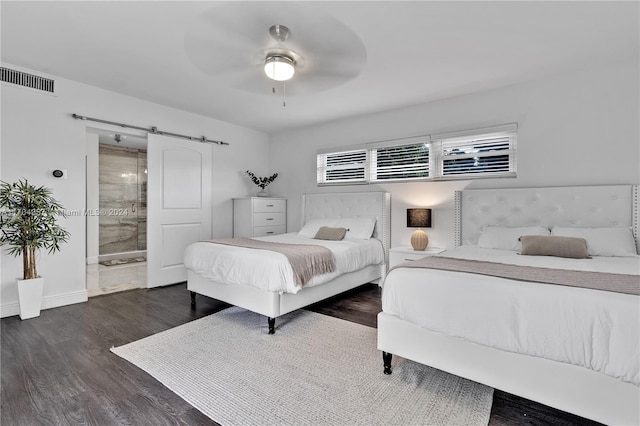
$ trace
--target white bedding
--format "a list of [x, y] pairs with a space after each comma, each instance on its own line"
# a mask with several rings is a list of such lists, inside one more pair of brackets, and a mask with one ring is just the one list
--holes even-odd
[[[384, 282], [382, 302], [383, 311], [429, 329], [466, 340], [508, 351], [541, 357], [582, 366], [640, 386], [640, 297], [632, 295], [572, 287], [516, 281], [502, 278], [447, 271], [413, 268], [399, 268], [391, 271]], [[640, 275], [640, 257], [595, 257], [591, 259], [568, 259], [543, 256], [522, 256], [513, 251], [480, 248], [476, 246], [463, 246], [458, 249], [444, 252], [444, 256], [522, 265]]]
[[[184, 263], [187, 269], [203, 277], [220, 283], [249, 285], [272, 292], [297, 293], [301, 288], [294, 283], [292, 268], [284, 254], [270, 251], [215, 244], [207, 242], [198, 242], [187, 247], [184, 256]], [[336, 258], [336, 271], [314, 277], [305, 287], [309, 287], [327, 282], [342, 274], [358, 270], [370, 265], [379, 264], [384, 261], [384, 251], [381, 243], [378, 239], [333, 241], [317, 240], [299, 236], [296, 232], [274, 236], [255, 238], [259, 240], [283, 243], [321, 245], [331, 250]]]

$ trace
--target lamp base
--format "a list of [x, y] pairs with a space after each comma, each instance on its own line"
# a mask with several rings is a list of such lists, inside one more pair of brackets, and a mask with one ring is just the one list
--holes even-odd
[[411, 244], [414, 250], [419, 251], [423, 251], [427, 248], [429, 241], [427, 234], [423, 230], [419, 229], [412, 233], [411, 238]]

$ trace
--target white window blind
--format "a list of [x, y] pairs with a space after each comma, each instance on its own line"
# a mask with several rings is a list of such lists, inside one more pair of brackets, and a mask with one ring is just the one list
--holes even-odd
[[425, 179], [430, 178], [430, 149], [428, 143], [422, 142], [417, 143], [377, 147], [370, 150], [370, 168], [371, 174], [370, 181], [416, 180]]
[[339, 152], [321, 153], [317, 154], [317, 180], [318, 184], [360, 183], [366, 183], [368, 180], [368, 151], [364, 148]]
[[431, 136], [427, 135], [423, 136], [372, 143], [350, 147], [334, 152], [328, 150], [317, 152], [317, 181], [319, 185], [430, 180], [472, 179], [486, 177], [512, 177], [516, 175], [516, 145], [517, 123], [493, 127]]
[[505, 175], [515, 175], [515, 156], [516, 136], [515, 132], [500, 132], [471, 135], [459, 137], [446, 138], [440, 139], [441, 151], [439, 166], [441, 178], [466, 178]]

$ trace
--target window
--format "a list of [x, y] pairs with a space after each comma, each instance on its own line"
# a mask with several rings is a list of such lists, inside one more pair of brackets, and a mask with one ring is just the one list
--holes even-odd
[[503, 132], [460, 137], [446, 138], [440, 139], [441, 151], [439, 165], [441, 178], [465, 178], [485, 176], [508, 175], [515, 175], [515, 133]]
[[317, 156], [317, 185], [433, 180], [470, 179], [485, 177], [503, 177], [516, 175], [516, 139], [517, 123], [484, 129], [444, 134], [432, 137], [428, 136], [372, 143], [338, 151], [320, 151]]
[[399, 145], [395, 144], [371, 148], [370, 151], [371, 163], [370, 168], [371, 172], [370, 181], [417, 180], [423, 180], [430, 177], [430, 149], [427, 137], [426, 142], [424, 140], [416, 143], [404, 144]]
[[318, 184], [358, 183], [366, 183], [368, 180], [368, 151], [365, 149], [356, 149], [346, 151], [325, 153], [317, 155], [317, 180]]

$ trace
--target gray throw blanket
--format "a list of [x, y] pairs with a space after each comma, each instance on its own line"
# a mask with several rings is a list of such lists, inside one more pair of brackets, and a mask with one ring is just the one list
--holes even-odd
[[303, 286], [311, 280], [314, 276], [332, 272], [336, 270], [336, 262], [333, 253], [325, 247], [313, 245], [280, 243], [270, 242], [246, 238], [229, 238], [227, 239], [217, 239], [209, 240], [210, 243], [273, 251], [283, 254], [288, 260], [292, 268], [296, 285]]
[[545, 268], [506, 264], [483, 261], [434, 256], [398, 265], [392, 269], [403, 267], [434, 269], [477, 274], [499, 277], [522, 281], [537, 282], [623, 293], [634, 295], [640, 295], [640, 276], [635, 275], [582, 271]]

